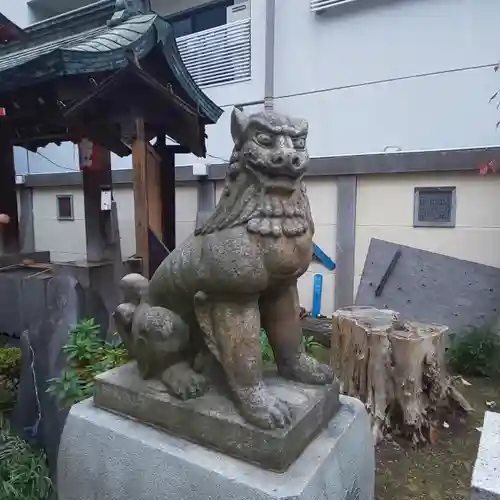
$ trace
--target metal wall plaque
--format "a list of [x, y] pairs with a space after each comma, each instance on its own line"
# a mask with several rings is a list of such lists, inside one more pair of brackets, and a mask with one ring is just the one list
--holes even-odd
[[456, 198], [456, 191], [455, 187], [417, 187], [415, 190], [414, 213], [414, 227], [455, 227]]

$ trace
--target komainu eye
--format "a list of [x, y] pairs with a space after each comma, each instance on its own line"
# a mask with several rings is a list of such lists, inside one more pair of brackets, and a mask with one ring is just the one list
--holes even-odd
[[295, 138], [293, 141], [294, 147], [297, 149], [304, 149], [306, 145], [306, 140], [303, 138]]
[[261, 145], [265, 147], [269, 147], [273, 144], [273, 140], [272, 136], [269, 135], [264, 133], [258, 133], [255, 137], [256, 142]]

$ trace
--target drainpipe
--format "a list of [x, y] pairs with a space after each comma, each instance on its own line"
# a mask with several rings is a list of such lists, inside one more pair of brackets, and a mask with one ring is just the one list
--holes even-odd
[[275, 33], [275, 26], [276, 0], [266, 0], [266, 11], [265, 34], [265, 65], [264, 88], [264, 107], [266, 111], [271, 111], [274, 107], [274, 75]]

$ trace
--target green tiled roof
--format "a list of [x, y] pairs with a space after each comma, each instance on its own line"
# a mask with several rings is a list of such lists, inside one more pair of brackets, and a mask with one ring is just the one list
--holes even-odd
[[[22, 46], [17, 43], [9, 44], [0, 50], [0, 95], [18, 88], [31, 86], [35, 84], [56, 79], [68, 75], [89, 74], [123, 68], [128, 63], [124, 54], [132, 49], [140, 60], [161, 43], [164, 56], [178, 82], [192, 102], [191, 104], [211, 123], [216, 123], [223, 111], [201, 91], [189, 74], [179, 53], [171, 25], [153, 12], [134, 16], [116, 25], [111, 26], [101, 20], [100, 25], [80, 32], [75, 25], [70, 35], [64, 25], [70, 25], [72, 19], [70, 15], [59, 26], [46, 22], [46, 28], [26, 30], [28, 34], [28, 42]], [[101, 8], [106, 7], [107, 19], [112, 14], [105, 2], [100, 2]]]

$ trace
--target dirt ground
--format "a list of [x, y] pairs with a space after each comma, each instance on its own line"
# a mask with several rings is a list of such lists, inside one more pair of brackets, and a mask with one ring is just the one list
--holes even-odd
[[488, 408], [485, 402], [495, 402], [496, 406], [491, 411], [500, 411], [500, 383], [485, 379], [476, 379], [467, 377], [466, 381], [471, 383], [471, 386], [465, 386], [459, 383], [457, 387], [476, 410], [465, 420], [454, 417], [446, 421], [450, 428], [439, 428], [437, 442], [420, 450], [416, 450], [406, 443], [389, 439], [379, 445], [376, 454], [377, 459], [376, 482], [376, 500], [464, 500], [470, 498], [469, 490], [472, 470], [476, 457], [484, 415]]

